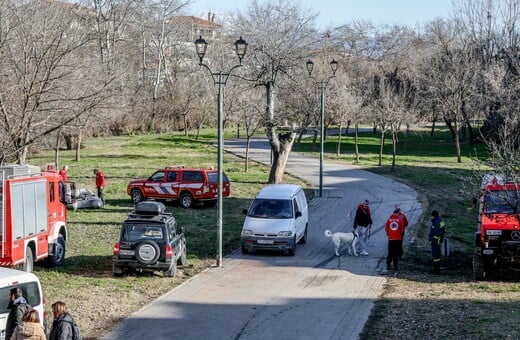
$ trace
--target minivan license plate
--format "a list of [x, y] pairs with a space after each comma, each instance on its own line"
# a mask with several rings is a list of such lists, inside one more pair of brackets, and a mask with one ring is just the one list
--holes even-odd
[[275, 242], [272, 240], [263, 240], [261, 239], [256, 241], [258, 242], [256, 243], [261, 244], [272, 244]]

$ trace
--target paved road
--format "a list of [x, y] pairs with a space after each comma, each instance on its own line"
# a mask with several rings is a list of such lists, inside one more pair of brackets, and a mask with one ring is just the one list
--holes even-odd
[[[383, 225], [396, 203], [400, 203], [413, 227], [422, 212], [415, 192], [409, 187], [392, 180], [349, 166], [325, 162], [323, 196], [310, 203], [308, 243], [297, 246], [295, 257], [268, 253], [243, 255], [239, 251], [223, 259], [223, 266], [210, 268], [171, 291], [122, 322], [115, 331], [103, 338], [106, 339], [299, 339], [357, 339], [386, 280], [380, 271], [385, 267], [386, 241]], [[356, 206], [364, 199], [370, 199], [374, 225], [369, 245], [370, 255], [366, 257], [348, 255], [344, 249], [341, 257], [336, 257], [330, 239], [323, 236], [325, 228], [335, 231], [350, 231]], [[319, 160], [292, 153], [288, 162], [287, 171], [315, 184], [319, 181]], [[250, 155], [252, 159], [268, 163], [270, 153], [267, 141], [261, 139], [252, 141]], [[225, 141], [225, 150], [244, 155], [242, 140]]]

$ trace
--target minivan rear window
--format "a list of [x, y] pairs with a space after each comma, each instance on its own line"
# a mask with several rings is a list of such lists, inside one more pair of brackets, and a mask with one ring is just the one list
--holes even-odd
[[41, 304], [41, 299], [38, 282], [27, 282], [22, 284], [8, 286], [0, 288], [0, 314], [9, 313], [10, 309], [7, 308], [9, 304], [9, 293], [11, 289], [16, 288], [21, 288], [23, 292], [23, 296], [27, 301], [28, 304], [34, 307]]
[[250, 207], [248, 216], [253, 217], [261, 218], [284, 219], [289, 219], [293, 218], [293, 213], [294, 209], [291, 200], [272, 199], [255, 199]]

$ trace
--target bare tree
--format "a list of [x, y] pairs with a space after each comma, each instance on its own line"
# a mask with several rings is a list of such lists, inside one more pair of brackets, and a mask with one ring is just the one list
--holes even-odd
[[[102, 93], [106, 83], [99, 82], [97, 65], [89, 52], [93, 40], [83, 22], [79, 21], [75, 13], [83, 9], [76, 6], [66, 6], [62, 3], [54, 2], [31, 2], [3, 8], [0, 13], [3, 17], [1, 24], [7, 26], [1, 31], [5, 32], [0, 48], [2, 73], [5, 80], [0, 85], [0, 142], [1, 146], [0, 163], [16, 160], [20, 163], [24, 163], [30, 147], [80, 117], [87, 114], [102, 101]], [[2, 2], [1, 6], [6, 6], [7, 2]]]
[[316, 15], [310, 14], [297, 3], [288, 0], [266, 1], [251, 0], [247, 11], [243, 14], [239, 13], [234, 20], [235, 31], [247, 38], [249, 48], [247, 64], [251, 65], [249, 78], [266, 89], [266, 107], [265, 111], [266, 133], [270, 143], [273, 157], [273, 161], [268, 181], [270, 183], [278, 183], [282, 181], [285, 168], [296, 135], [294, 131], [283, 133], [278, 133], [277, 128], [281, 121], [277, 115], [274, 107], [277, 87], [281, 86], [284, 81], [288, 81], [295, 68], [302, 67], [305, 63], [305, 54], [301, 52], [311, 50], [314, 36]]

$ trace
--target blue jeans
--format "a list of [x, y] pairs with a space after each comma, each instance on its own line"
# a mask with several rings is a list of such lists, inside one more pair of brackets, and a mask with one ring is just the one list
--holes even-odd
[[369, 237], [368, 231], [368, 227], [360, 226], [358, 226], [357, 229], [359, 239], [358, 241], [360, 248], [360, 250], [366, 252], [367, 250], [368, 237]]

